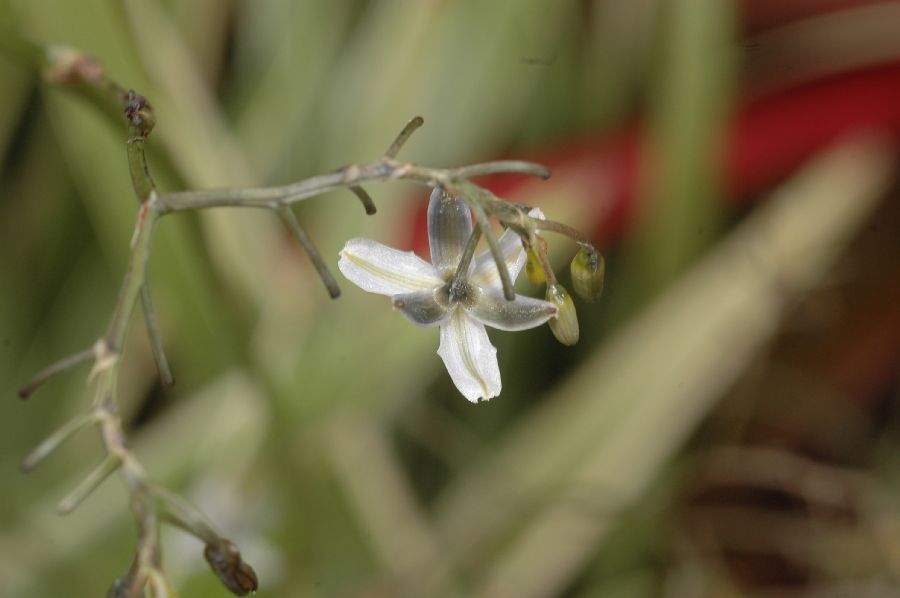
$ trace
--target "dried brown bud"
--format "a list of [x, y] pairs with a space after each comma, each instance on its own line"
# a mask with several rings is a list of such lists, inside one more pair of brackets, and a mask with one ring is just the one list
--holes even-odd
[[226, 539], [220, 539], [215, 542], [207, 544], [203, 555], [213, 570], [225, 586], [234, 594], [238, 596], [244, 596], [257, 590], [258, 586], [257, 576], [252, 568], [242, 560], [240, 552], [233, 542]]
[[548, 324], [557, 340], [564, 345], [571, 346], [577, 344], [579, 337], [579, 326], [576, 311], [571, 297], [561, 284], [550, 284], [546, 292], [546, 300], [554, 304], [558, 309], [558, 317], [549, 320]]
[[135, 128], [141, 137], [146, 137], [152, 130], [156, 122], [152, 107], [144, 97], [138, 94], [133, 90], [129, 90], [124, 97], [125, 104], [123, 112], [130, 125]]

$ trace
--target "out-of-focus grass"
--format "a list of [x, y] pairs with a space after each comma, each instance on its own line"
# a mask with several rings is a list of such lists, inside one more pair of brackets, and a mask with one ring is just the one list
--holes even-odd
[[[283, 182], [379, 155], [408, 117], [421, 113], [427, 123], [403, 151], [402, 159], [445, 165], [477, 161], [601, 129], [635, 110], [631, 99], [653, 89], [651, 132], [658, 164], [640, 234], [626, 243], [622, 259], [610, 263], [609, 301], [634, 318], [611, 321], [603, 304], [583, 307], [582, 348], [564, 349], [543, 329], [514, 335], [495, 332], [506, 389], [499, 399], [473, 407], [456, 394], [436, 355], [437, 331], [415, 329], [379, 299], [343, 283], [344, 297], [330, 303], [300, 251], [268, 213], [219, 210], [164, 219], [155, 241], [151, 269], [153, 294], [178, 385], [160, 392], [142, 328], [135, 321], [121, 385], [123, 411], [140, 422], [131, 436], [154, 478], [184, 491], [241, 547], [262, 578], [260, 596], [409, 595], [553, 596], [577, 584], [622, 511], [638, 498], [782, 318], [784, 295], [812, 286], [877, 196], [884, 174], [880, 151], [838, 154], [737, 230], [718, 232], [716, 155], [733, 79], [733, 16], [725, 2], [657, 3], [501, 1], [414, 2], [175, 1], [11, 0], [1, 4], [6, 19], [39, 42], [72, 44], [96, 56], [121, 84], [139, 90], [155, 105], [159, 123], [150, 142], [154, 174], [165, 189]], [[89, 107], [39, 83], [14, 65], [0, 62], [0, 247], [0, 477], [0, 578], [9, 597], [97, 596], [129, 565], [132, 534], [124, 491], [111, 481], [66, 520], [53, 516], [53, 504], [98, 457], [98, 442], [85, 433], [28, 478], [18, 474], [17, 462], [35, 442], [85, 404], [84, 371], [67, 373], [26, 403], [13, 402], [16, 385], [53, 358], [84, 347], [101, 331], [115, 299], [136, 208], [127, 175], [123, 135]], [[408, 239], [409, 186], [371, 187], [380, 214], [367, 219], [350, 193], [319, 197], [298, 210], [324, 254], [333, 257], [348, 237], [369, 236], [393, 244]], [[166, 532], [166, 561], [185, 596], [226, 596], [202, 561], [200, 544], [171, 530]], [[566, 178], [530, 188], [529, 202], [574, 225], [596, 213]], [[655, 582], [637, 579], [622, 595], [646, 595]], [[553, 241], [561, 271], [575, 248]]]

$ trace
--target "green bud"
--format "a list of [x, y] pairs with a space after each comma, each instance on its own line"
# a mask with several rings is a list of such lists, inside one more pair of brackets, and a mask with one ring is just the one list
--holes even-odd
[[550, 319], [548, 323], [554, 335], [559, 342], [568, 346], [576, 345], [579, 338], [579, 327], [576, 310], [571, 297], [564, 287], [558, 284], [552, 284], [547, 287], [546, 300], [554, 304], [558, 309], [558, 317]]
[[546, 282], [546, 275], [540, 262], [540, 260], [533, 248], [529, 248], [527, 251], [527, 260], [525, 266], [525, 271], [528, 278], [531, 283], [536, 286], [540, 286]]
[[574, 290], [583, 300], [589, 303], [593, 303], [599, 299], [603, 292], [605, 271], [605, 262], [603, 256], [592, 247], [583, 246], [573, 259], [570, 265], [571, 278]]

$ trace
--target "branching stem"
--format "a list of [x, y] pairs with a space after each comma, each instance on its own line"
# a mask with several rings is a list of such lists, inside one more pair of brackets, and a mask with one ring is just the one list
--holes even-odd
[[[538, 164], [520, 161], [497, 161], [452, 168], [431, 168], [395, 160], [398, 153], [424, 119], [418, 116], [409, 121], [378, 161], [363, 165], [352, 164], [330, 173], [315, 176], [286, 185], [273, 187], [161, 192], [153, 181], [145, 154], [145, 143], [155, 124], [154, 112], [147, 100], [133, 91], [127, 91], [107, 77], [101, 66], [87, 55], [67, 48], [43, 48], [13, 33], [0, 37], [0, 49], [23, 59], [45, 75], [46, 80], [77, 92], [109, 115], [125, 122], [128, 167], [139, 208], [131, 242], [128, 266], [107, 329], [93, 347], [63, 359], [42, 370], [19, 391], [23, 399], [53, 375], [93, 358], [94, 364], [89, 379], [97, 389], [90, 409], [47, 438], [23, 461], [23, 469], [31, 469], [74, 433], [90, 424], [98, 425], [106, 454], [99, 466], [59, 506], [60, 512], [69, 513], [113, 472], [118, 471], [128, 490], [138, 533], [137, 548], [130, 570], [115, 581], [110, 596], [142, 597], [147, 586], [155, 596], [172, 593], [161, 568], [158, 537], [161, 519], [191, 532], [206, 543], [204, 555], [215, 573], [231, 591], [241, 596], [256, 590], [256, 573], [242, 560], [237, 546], [220, 536], [197, 510], [179, 497], [151, 483], [138, 459], [128, 447], [116, 400], [117, 380], [129, 323], [137, 302], [141, 301], [153, 353], [163, 382], [169, 385], [173, 380], [163, 348], [148, 287], [147, 268], [153, 232], [160, 217], [169, 213], [217, 207], [250, 207], [270, 209], [281, 217], [308, 254], [332, 298], [341, 293], [323, 259], [291, 210], [291, 204], [337, 189], [347, 188], [358, 197], [368, 214], [375, 213], [375, 204], [362, 185], [368, 182], [406, 180], [464, 197], [475, 215], [477, 224], [455, 277], [455, 283], [463, 281], [481, 234], [486, 238], [508, 300], [515, 298], [510, 275], [488, 217], [492, 217], [524, 235], [522, 211], [468, 180], [474, 177], [511, 172], [547, 179], [549, 170]], [[544, 228], [571, 235], [563, 225]]]

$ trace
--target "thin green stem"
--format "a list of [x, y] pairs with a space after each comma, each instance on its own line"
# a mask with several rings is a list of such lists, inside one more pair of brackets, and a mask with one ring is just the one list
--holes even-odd
[[138, 200], [142, 204], [150, 199], [156, 191], [156, 186], [151, 176], [147, 162], [144, 147], [145, 141], [155, 126], [155, 117], [152, 108], [145, 98], [133, 91], [129, 91], [124, 96], [123, 112], [128, 123], [127, 155], [132, 184]]
[[67, 496], [57, 505], [57, 512], [63, 516], [71, 512], [80, 505], [87, 496], [88, 496], [119, 467], [121, 463], [117, 457], [109, 453], [98, 466], [88, 474], [80, 484]]
[[[279, 205], [295, 203], [336, 189], [357, 187], [365, 183], [395, 180], [405, 180], [431, 187], [442, 187], [453, 193], [457, 188], [471, 191], [465, 194], [488, 208], [492, 214], [501, 213], [506, 220], [518, 214], [515, 208], [467, 181], [469, 176], [515, 172], [523, 173], [523, 166], [531, 163], [508, 161], [495, 162], [450, 169], [430, 168], [383, 158], [369, 164], [348, 166], [336, 172], [310, 177], [288, 185], [257, 188], [217, 189], [160, 193], [158, 197], [159, 207], [165, 212], [172, 212], [220, 207], [252, 207], [276, 209]], [[479, 193], [472, 192], [472, 188], [479, 189]]]
[[551, 175], [551, 171], [547, 167], [540, 164], [524, 161], [504, 160], [506, 161], [494, 161], [481, 163], [450, 169], [449, 173], [452, 178], [467, 179], [475, 177], [503, 173], [510, 173], [530, 175], [547, 180]]
[[504, 297], [509, 301], [515, 300], [515, 293], [510, 275], [496, 236], [493, 230], [483, 207], [477, 203], [471, 203], [471, 207], [475, 215], [477, 225], [481, 230], [488, 244], [491, 253], [497, 267], [503, 290]]
[[87, 426], [97, 421], [97, 416], [92, 412], [77, 417], [68, 421], [56, 431], [44, 440], [28, 454], [21, 464], [22, 471], [27, 472], [31, 471], [64, 442], [76, 433]]
[[533, 221], [535, 228], [549, 231], [564, 235], [572, 239], [585, 246], [591, 246], [590, 242], [581, 232], [574, 228], [565, 224], [556, 221], [539, 219], [535, 218]]
[[362, 204], [365, 210], [367, 215], [373, 215], [377, 213], [377, 208], [370, 195], [366, 192], [364, 188], [360, 186], [350, 186], [349, 190], [355, 194]]
[[183, 498], [162, 487], [151, 485], [147, 489], [155, 497], [161, 508], [161, 516], [174, 525], [202, 540], [206, 544], [214, 543], [222, 539], [221, 535], [215, 531], [211, 523], [196, 508]]
[[339, 297], [341, 292], [337, 283], [317, 249], [308, 234], [298, 221], [290, 207], [285, 205], [277, 208], [277, 211], [291, 231], [293, 235], [301, 245], [308, 255], [313, 265], [324, 284], [331, 298], [335, 298]]
[[149, 200], [141, 204], [135, 229], [131, 244], [131, 251], [129, 263], [112, 318], [105, 334], [105, 339], [115, 353], [120, 351], [125, 339], [130, 318], [145, 280], [146, 268], [150, 250], [153, 230], [161, 213], [155, 208], [155, 202], [152, 196]]
[[395, 158], [404, 144], [407, 142], [412, 133], [424, 124], [424, 119], [420, 116], [416, 116], [409, 121], [404, 127], [389, 147], [385, 152], [384, 156], [391, 159]]
[[92, 347], [61, 359], [54, 363], [46, 367], [35, 375], [31, 380], [20, 388], [18, 392], [20, 398], [26, 399], [39, 387], [53, 377], [75, 366], [88, 361], [94, 356], [95, 352], [93, 347]]
[[131, 179], [138, 201], [142, 203], [147, 200], [156, 189], [155, 185], [151, 177], [147, 163], [144, 149], [145, 137], [136, 136], [127, 140], [127, 155]]
[[141, 289], [140, 295], [145, 322], [152, 353], [160, 376], [161, 381], [164, 386], [172, 386], [174, 383], [174, 378], [168, 360], [166, 356], [153, 305], [149, 287], [149, 276], [145, 272], [145, 279]]
[[535, 250], [545, 274], [548, 286], [551, 286], [557, 284], [557, 279], [555, 273], [549, 260], [547, 248], [547, 242], [543, 238], [535, 236], [538, 241], [538, 245]]

